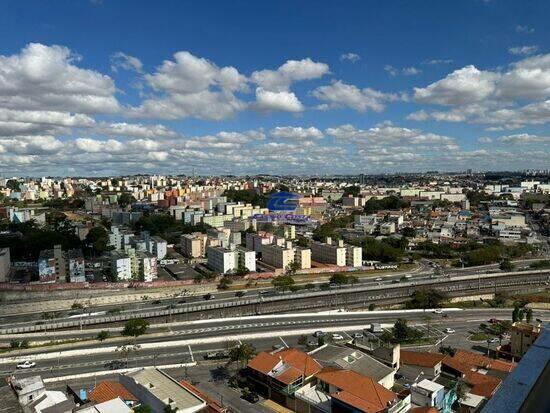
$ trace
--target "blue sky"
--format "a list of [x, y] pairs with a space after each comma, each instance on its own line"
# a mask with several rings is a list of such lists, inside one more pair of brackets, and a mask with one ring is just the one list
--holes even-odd
[[5, 173], [29, 175], [49, 174], [190, 173], [285, 173], [308, 174], [480, 169], [501, 170], [550, 167], [550, 49], [550, 3], [542, 1], [466, 0], [458, 2], [424, 1], [364, 1], [330, 2], [326, 1], [222, 2], [80, 0], [47, 2], [7, 0], [0, 4], [0, 169]]

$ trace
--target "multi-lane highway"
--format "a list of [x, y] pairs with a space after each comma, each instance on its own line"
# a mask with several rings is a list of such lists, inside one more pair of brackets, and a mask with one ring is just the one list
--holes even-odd
[[[373, 322], [380, 323], [384, 326], [391, 326], [397, 318], [406, 318], [410, 324], [427, 330], [427, 322], [432, 335], [437, 336], [447, 344], [462, 346], [468, 345], [471, 330], [475, 330], [480, 323], [492, 318], [510, 319], [511, 309], [483, 309], [481, 310], [458, 310], [449, 312], [448, 318], [431, 312], [412, 312], [404, 311], [333, 314], [289, 315], [250, 317], [242, 319], [228, 319], [197, 321], [182, 324], [165, 334], [139, 337], [136, 341], [130, 340], [130, 350], [127, 354], [121, 351], [124, 343], [100, 342], [73, 345], [68, 349], [56, 352], [43, 349], [41, 353], [37, 354], [29, 350], [27, 355], [11, 356], [6, 353], [0, 361], [0, 374], [26, 375], [39, 373], [44, 377], [67, 376], [109, 370], [109, 363], [115, 360], [127, 362], [127, 367], [173, 365], [204, 360], [204, 355], [209, 352], [225, 350], [232, 343], [240, 340], [250, 342], [259, 350], [271, 349], [277, 346], [299, 346], [300, 336], [306, 335], [309, 341], [315, 340], [311, 334], [316, 331], [322, 331], [341, 334], [348, 341], [354, 332], [361, 332]], [[36, 359], [36, 367], [27, 371], [15, 370], [16, 363], [27, 358]], [[550, 311], [536, 310], [533, 318], [549, 321]], [[457, 331], [450, 335], [443, 334], [447, 326]]]
[[109, 326], [120, 325], [128, 319], [141, 317], [166, 322], [227, 316], [263, 314], [294, 311], [305, 311], [315, 309], [348, 307], [365, 307], [372, 303], [396, 303], [408, 299], [414, 290], [420, 288], [436, 288], [452, 296], [460, 296], [476, 294], [491, 293], [502, 290], [522, 288], [539, 289], [547, 288], [550, 278], [550, 270], [524, 271], [505, 273], [486, 273], [481, 271], [474, 275], [447, 276], [434, 278], [417, 276], [401, 280], [393, 280], [389, 282], [374, 281], [371, 283], [325, 290], [302, 290], [295, 293], [275, 294], [271, 292], [265, 295], [255, 293], [236, 298], [235, 294], [219, 296], [214, 299], [164, 305], [159, 308], [149, 308], [133, 310], [110, 316], [102, 314], [37, 322], [5, 323], [0, 333], [11, 334], [77, 328], [98, 328], [102, 325]]

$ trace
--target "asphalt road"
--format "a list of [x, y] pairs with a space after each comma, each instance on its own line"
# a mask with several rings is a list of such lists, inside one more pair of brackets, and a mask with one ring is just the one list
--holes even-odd
[[[128, 313], [163, 310], [170, 306], [174, 308], [184, 307], [194, 304], [207, 302], [202, 294], [182, 297], [170, 298], [115, 305], [95, 306], [82, 313], [82, 317], [87, 317], [91, 314], [104, 315], [109, 311], [119, 311], [123, 314]], [[376, 273], [359, 279], [359, 285], [364, 286], [370, 286], [390, 285], [396, 280], [400, 280], [406, 275], [410, 275], [410, 280], [420, 281], [434, 279], [434, 268], [431, 268], [424, 260], [417, 269], [409, 271], [400, 271], [392, 273]], [[14, 327], [24, 326], [37, 323], [37, 313], [33, 313], [31, 308], [28, 314], [20, 314], [8, 315], [0, 317], [0, 325]], [[499, 272], [497, 263], [483, 266], [444, 270], [443, 276], [449, 277]], [[224, 292], [213, 293], [214, 298], [207, 301], [211, 303], [235, 300], [236, 291]], [[60, 310], [55, 321], [73, 320], [78, 319], [77, 310]], [[267, 287], [250, 290], [243, 290], [245, 293], [243, 297], [257, 297], [260, 292], [265, 291], [275, 292], [273, 288]], [[537, 257], [536, 259], [520, 260], [514, 261], [518, 270], [527, 269], [530, 262], [542, 259]], [[326, 281], [312, 281], [317, 288], [322, 284], [326, 284]]]
[[[305, 320], [291, 316], [284, 319], [270, 320], [224, 321], [194, 325], [192, 329], [178, 331], [176, 335], [158, 338], [141, 337], [137, 339], [137, 344], [199, 338], [217, 338], [216, 342], [212, 343], [185, 345], [164, 348], [140, 349], [125, 354], [119, 351], [89, 355], [81, 355], [69, 357], [63, 355], [52, 359], [38, 360], [35, 368], [27, 370], [15, 370], [15, 362], [0, 364], [0, 374], [14, 374], [23, 376], [39, 374], [45, 377], [54, 377], [108, 370], [106, 363], [115, 360], [127, 360], [128, 367], [165, 365], [202, 360], [207, 352], [226, 349], [231, 344], [226, 337], [235, 334], [252, 334], [262, 332], [274, 332], [266, 337], [245, 339], [259, 350], [272, 349], [274, 345], [295, 347], [303, 329], [322, 330], [329, 327], [336, 329], [346, 340], [355, 332], [362, 332], [365, 326], [373, 322], [392, 325], [398, 317], [408, 319], [410, 324], [426, 331], [429, 316], [429, 328], [432, 335], [440, 336], [444, 344], [464, 348], [471, 348], [475, 346], [486, 346], [486, 343], [474, 343], [469, 340], [470, 332], [476, 330], [479, 324], [493, 318], [510, 319], [511, 309], [483, 309], [481, 310], [467, 310], [450, 313], [448, 317], [427, 312], [418, 314], [405, 313], [365, 316], [345, 316], [343, 320], [335, 316], [322, 315]], [[540, 318], [544, 321], [550, 320], [550, 311], [535, 311], [534, 318]], [[455, 329], [455, 333], [446, 336], [443, 330], [448, 327]], [[92, 347], [113, 345], [96, 343]], [[277, 331], [286, 331], [284, 335], [276, 335]], [[73, 350], [79, 346], [70, 346]]]

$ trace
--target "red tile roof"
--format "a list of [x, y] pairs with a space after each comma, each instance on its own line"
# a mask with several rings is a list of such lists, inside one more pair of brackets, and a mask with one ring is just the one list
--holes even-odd
[[515, 364], [506, 361], [493, 359], [482, 355], [464, 350], [458, 349], [453, 357], [453, 358], [463, 363], [473, 366], [496, 370], [504, 372], [511, 372], [515, 368]]
[[321, 364], [308, 354], [304, 352], [293, 348], [289, 348], [273, 354], [273, 356], [279, 357], [286, 363], [299, 370], [303, 373], [304, 377], [308, 377], [313, 375], [321, 370], [322, 368]]
[[330, 368], [326, 368], [315, 375], [318, 379], [339, 389], [339, 391], [332, 393], [331, 396], [363, 411], [370, 413], [374, 413], [384, 411], [387, 407], [389, 403], [397, 399], [397, 395], [379, 384], [373, 378], [348, 370]]
[[265, 352], [260, 352], [248, 363], [248, 367], [252, 369], [260, 372], [264, 374], [268, 374], [280, 361], [279, 357], [277, 357], [269, 353]]
[[443, 361], [446, 356], [440, 353], [418, 352], [413, 351], [401, 350], [400, 353], [400, 360], [401, 364], [412, 365], [432, 368]]
[[495, 377], [479, 373], [473, 370], [474, 366], [461, 362], [455, 358], [447, 357], [443, 362], [443, 364], [461, 373], [462, 373], [464, 382], [471, 387], [470, 393], [489, 398], [491, 397], [501, 384], [501, 380]]
[[124, 401], [131, 401], [138, 402], [139, 400], [119, 382], [109, 381], [102, 381], [91, 391], [88, 397], [92, 402], [101, 403], [112, 400], [119, 397]]

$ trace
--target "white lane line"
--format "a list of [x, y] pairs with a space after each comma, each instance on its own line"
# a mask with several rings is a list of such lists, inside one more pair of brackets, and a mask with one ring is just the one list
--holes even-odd
[[350, 339], [353, 339], [347, 332], [343, 331], [342, 333]]
[[191, 359], [191, 362], [194, 363], [195, 361], [193, 353], [190, 345], [188, 345], [188, 348]]
[[284, 346], [287, 348], [289, 348], [288, 344], [287, 344], [283, 338], [279, 336], [279, 338]]

